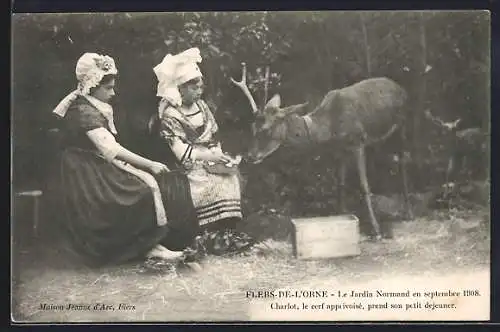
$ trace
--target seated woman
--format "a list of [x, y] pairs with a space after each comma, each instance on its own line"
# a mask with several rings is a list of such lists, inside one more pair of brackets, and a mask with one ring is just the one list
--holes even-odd
[[94, 265], [115, 264], [139, 258], [154, 257], [167, 260], [177, 260], [184, 256], [183, 250], [193, 243], [198, 231], [198, 224], [190, 192], [189, 182], [184, 174], [171, 173], [164, 164], [141, 157], [120, 145], [115, 138], [117, 132], [113, 119], [113, 110], [109, 102], [114, 95], [115, 77], [117, 73], [114, 60], [110, 57], [86, 52], [76, 63], [77, 89], [61, 101], [54, 111], [60, 118], [63, 137], [60, 158], [59, 179], [62, 192], [59, 200], [62, 205], [59, 218], [62, 222], [63, 236], [73, 253], [78, 254], [87, 263]]
[[[192, 48], [174, 56], [169, 54], [153, 69], [159, 81], [157, 92], [157, 96], [161, 97], [158, 115], [159, 122], [158, 129], [161, 138], [175, 156], [177, 165], [186, 173], [190, 183], [192, 197], [202, 231], [201, 244], [206, 253], [218, 255], [242, 251], [252, 246], [253, 241], [248, 235], [235, 231], [237, 223], [242, 219], [240, 186], [238, 174], [213, 174], [206, 167], [207, 163], [233, 163], [234, 159], [222, 152], [220, 143], [216, 137], [218, 126], [211, 111], [207, 105], [201, 98], [203, 90], [202, 74], [196, 64], [202, 61], [198, 48]], [[161, 160], [168, 164], [168, 153], [164, 151], [164, 156]], [[168, 167], [175, 167], [171, 163]]]

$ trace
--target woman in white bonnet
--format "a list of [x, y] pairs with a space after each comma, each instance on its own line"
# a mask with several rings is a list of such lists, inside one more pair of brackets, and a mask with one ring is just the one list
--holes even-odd
[[112, 57], [86, 52], [78, 61], [76, 67], [77, 89], [64, 98], [53, 112], [61, 118], [63, 138], [59, 175], [62, 192], [60, 199], [62, 206], [60, 217], [64, 238], [70, 246], [71, 251], [83, 258], [85, 262], [95, 265], [110, 264], [145, 258], [154, 258], [164, 260], [177, 260], [184, 257], [183, 250], [193, 243], [199, 229], [187, 179], [183, 174], [170, 173], [166, 165], [142, 157], [126, 149], [117, 142], [112, 107], [109, 103], [114, 96], [115, 78], [118, 72]]
[[[220, 143], [217, 139], [218, 126], [211, 111], [202, 98], [203, 88], [202, 74], [198, 66], [202, 59], [198, 48], [192, 48], [175, 55], [167, 54], [161, 63], [153, 68], [158, 80], [157, 96], [161, 98], [158, 111], [157, 132], [164, 144], [170, 148], [168, 152], [164, 148], [162, 156], [158, 155], [158, 159], [166, 162], [169, 167], [179, 169], [186, 173], [190, 183], [192, 197], [202, 231], [199, 240], [206, 253], [218, 255], [246, 250], [253, 245], [253, 240], [248, 235], [236, 231], [237, 224], [242, 218], [239, 177], [237, 173], [219, 174], [208, 171], [207, 164], [236, 164], [239, 162], [223, 152]], [[169, 163], [169, 153], [174, 155], [175, 164]]]

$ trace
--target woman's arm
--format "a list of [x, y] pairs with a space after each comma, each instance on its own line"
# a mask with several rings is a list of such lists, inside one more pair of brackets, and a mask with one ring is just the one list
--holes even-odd
[[205, 147], [197, 146], [195, 147], [182, 141], [182, 140], [178, 138], [174, 138], [170, 140], [170, 145], [173, 152], [180, 161], [183, 162], [183, 157], [186, 159], [189, 155], [190, 149], [191, 151], [190, 159], [195, 160], [199, 160], [219, 162], [229, 162], [230, 158], [223, 153], [221, 149], [210, 149]]
[[131, 164], [135, 167], [150, 171], [155, 174], [169, 170], [166, 166], [160, 163], [149, 160], [134, 153], [123, 147], [117, 142], [112, 134], [104, 128], [100, 127], [89, 131], [87, 131], [87, 135], [106, 160], [110, 161], [116, 158]]
[[[223, 153], [221, 149], [205, 147], [197, 145], [192, 145], [186, 137], [184, 129], [178, 120], [174, 117], [170, 117], [165, 115], [160, 120], [160, 135], [169, 146], [176, 157], [182, 164], [186, 161], [186, 159], [207, 161], [222, 162], [227, 162], [231, 160]], [[214, 145], [218, 146], [214, 141]]]
[[155, 174], [157, 174], [163, 171], [168, 171], [167, 166], [157, 162], [152, 161], [146, 158], [140, 156], [136, 154], [121, 146], [116, 153], [116, 158], [131, 164], [136, 167], [141, 169], [148, 170]]

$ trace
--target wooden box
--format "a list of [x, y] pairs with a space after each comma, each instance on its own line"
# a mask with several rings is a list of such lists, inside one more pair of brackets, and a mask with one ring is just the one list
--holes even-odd
[[292, 241], [294, 256], [299, 259], [315, 259], [341, 257], [356, 256], [360, 254], [359, 239], [360, 241], [359, 222], [357, 217], [353, 215], [339, 215], [335, 216], [302, 218], [293, 219], [292, 222], [294, 229], [292, 233]]

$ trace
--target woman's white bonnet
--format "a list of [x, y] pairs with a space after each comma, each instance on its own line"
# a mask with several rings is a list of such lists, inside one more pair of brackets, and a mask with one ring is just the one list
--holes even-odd
[[118, 72], [113, 58], [106, 55], [100, 55], [96, 53], [86, 53], [81, 56], [77, 62], [75, 71], [76, 77], [79, 83], [79, 89], [81, 94], [88, 94], [91, 88], [97, 87], [105, 75], [116, 75]]
[[202, 61], [199, 48], [191, 48], [176, 55], [167, 54], [164, 58], [162, 62], [153, 68], [158, 80], [157, 96], [167, 99], [170, 102], [175, 105], [180, 105], [181, 99], [178, 89], [178, 86], [195, 78], [203, 76], [197, 64]]
[[70, 93], [64, 98], [59, 103], [53, 111], [53, 113], [57, 114], [62, 117], [64, 117], [72, 102], [76, 99], [78, 95], [88, 95], [91, 89], [99, 85], [105, 75], [116, 75], [118, 72], [113, 58], [106, 55], [100, 55], [96, 53], [84, 53], [79, 59], [76, 65], [75, 72], [78, 83], [77, 89]]

